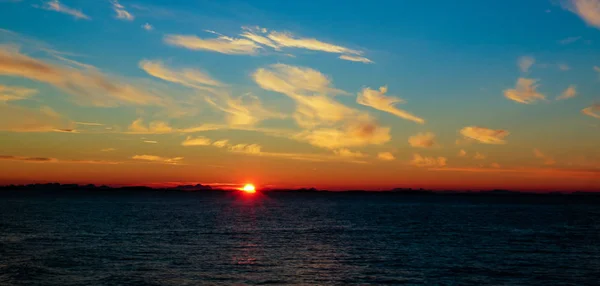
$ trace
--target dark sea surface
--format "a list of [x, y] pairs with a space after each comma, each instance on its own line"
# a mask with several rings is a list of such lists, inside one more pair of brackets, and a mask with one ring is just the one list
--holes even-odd
[[210, 192], [193, 193], [171, 192], [122, 193], [73, 191], [53, 193], [19, 192], [0, 192], [0, 285], [261, 285], [265, 284], [330, 285], [404, 284], [417, 285], [600, 285], [600, 201], [596, 198], [549, 196], [522, 197], [327, 193], [270, 193], [247, 196], [238, 193]]

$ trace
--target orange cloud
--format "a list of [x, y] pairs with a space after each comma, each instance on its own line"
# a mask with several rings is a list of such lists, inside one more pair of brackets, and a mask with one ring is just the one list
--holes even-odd
[[539, 100], [545, 99], [545, 96], [537, 91], [537, 87], [540, 86], [536, 84], [537, 80], [524, 78], [518, 78], [515, 89], [508, 89], [504, 91], [504, 96], [509, 99], [517, 102], [525, 104], [529, 104]]
[[414, 155], [413, 153], [413, 158], [410, 162], [411, 165], [419, 167], [427, 167], [431, 168], [438, 167], [442, 167], [446, 166], [447, 162], [447, 158], [443, 157], [424, 157], [420, 155], [415, 153]]
[[569, 10], [578, 15], [588, 24], [597, 28], [600, 28], [600, 0], [569, 0], [571, 5], [570, 4]]
[[510, 134], [507, 130], [495, 130], [482, 127], [474, 126], [465, 127], [459, 131], [464, 137], [476, 140], [481, 143], [488, 144], [506, 144], [504, 138]]
[[0, 130], [4, 131], [21, 132], [59, 132], [62, 130], [71, 130], [72, 124], [48, 107], [44, 107], [37, 109], [15, 106], [4, 104], [0, 104]]
[[409, 137], [408, 141], [409, 143], [412, 147], [425, 148], [429, 148], [434, 146], [435, 144], [435, 134], [430, 132], [425, 132], [427, 133], [419, 133], [416, 135]]
[[200, 136], [195, 138], [193, 137], [188, 136], [185, 141], [184, 141], [180, 144], [183, 146], [207, 146], [211, 145], [211, 140], [205, 137]]
[[150, 122], [148, 126], [145, 125], [142, 118], [138, 118], [129, 126], [129, 130], [133, 133], [144, 134], [159, 134], [170, 133], [174, 131], [172, 127], [168, 123], [161, 121], [156, 121]]
[[458, 154], [459, 157], [465, 157], [467, 156], [467, 152], [463, 149], [461, 149]]
[[176, 165], [180, 163], [183, 158], [184, 157], [180, 157], [168, 158], [159, 156], [151, 155], [134, 155], [131, 159], [137, 160], [160, 163]]
[[286, 117], [285, 115], [280, 113], [271, 111], [264, 108], [259, 98], [251, 94], [245, 94], [236, 98], [231, 98], [229, 95], [221, 94], [215, 98], [208, 97], [204, 97], [207, 102], [223, 112], [227, 113], [226, 117], [228, 125], [233, 126], [252, 126], [266, 119], [275, 118], [281, 119]]
[[583, 114], [596, 118], [600, 119], [600, 104], [595, 104], [591, 106], [583, 109], [582, 112]]
[[21, 53], [17, 49], [5, 46], [0, 46], [0, 75], [20, 77], [45, 83], [52, 85], [74, 96], [76, 96], [79, 102], [86, 102], [101, 106], [111, 106], [122, 104], [159, 105], [164, 102], [159, 97], [129, 84], [122, 83], [108, 78], [97, 70], [93, 69], [80, 70], [70, 67], [57, 65], [47, 63], [41, 60], [35, 59]]
[[359, 158], [366, 157], [366, 155], [360, 152], [354, 152], [346, 148], [342, 148], [333, 151], [334, 153], [335, 154], [342, 157], [355, 158]]
[[486, 156], [485, 155], [478, 152], [477, 151], [473, 158], [477, 160], [482, 160], [486, 159]]
[[213, 87], [219, 87], [224, 85], [206, 73], [197, 69], [185, 68], [178, 70], [173, 69], [166, 66], [160, 61], [142, 60], [139, 64], [140, 68], [149, 74], [160, 79], [171, 82], [180, 84], [188, 87], [205, 90], [213, 91]]
[[384, 161], [391, 161], [395, 160], [395, 156], [390, 152], [379, 152], [377, 158]]
[[576, 96], [577, 93], [576, 88], [574, 85], [570, 85], [561, 95], [556, 98], [558, 100], [571, 98]]
[[540, 151], [539, 149], [535, 148], [534, 147], [533, 152], [535, 157], [543, 160], [545, 165], [554, 165], [555, 163], [554, 159], [552, 157], [548, 156]]
[[38, 90], [23, 87], [13, 86], [6, 86], [0, 84], [0, 102], [4, 102], [20, 100], [27, 99], [38, 93]]
[[164, 39], [165, 43], [174, 46], [186, 48], [192, 50], [204, 50], [226, 54], [239, 55], [252, 55], [257, 54], [261, 47], [253, 41], [246, 39], [238, 39], [224, 36], [220, 36], [217, 38], [203, 39], [193, 35], [167, 35]]
[[403, 110], [396, 108], [394, 105], [398, 103], [402, 103], [405, 101], [397, 97], [390, 96], [386, 96], [387, 90], [389, 89], [385, 86], [379, 88], [379, 90], [375, 90], [368, 88], [364, 88], [358, 95], [357, 99], [357, 103], [374, 108], [375, 109], [390, 113], [398, 117], [416, 122], [421, 124], [425, 122], [425, 120], [409, 113]]

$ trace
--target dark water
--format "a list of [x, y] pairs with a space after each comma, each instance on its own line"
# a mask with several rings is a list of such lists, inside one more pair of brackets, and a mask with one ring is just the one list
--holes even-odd
[[376, 195], [360, 194], [290, 194], [272, 193], [251, 198], [225, 193], [214, 193], [60, 194], [51, 195], [0, 193], [0, 285], [196, 285], [293, 284], [316, 285], [331, 284], [526, 285], [597, 285], [600, 278], [600, 203], [587, 200], [566, 200], [562, 198], [526, 198]]

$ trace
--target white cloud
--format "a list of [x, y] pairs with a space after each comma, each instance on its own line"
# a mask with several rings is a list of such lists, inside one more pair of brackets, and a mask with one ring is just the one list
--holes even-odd
[[135, 18], [131, 13], [126, 10], [124, 6], [119, 3], [118, 0], [112, 0], [111, 2], [113, 6], [113, 10], [114, 10], [116, 14], [115, 18], [128, 21], [133, 21]]
[[421, 118], [411, 114], [394, 106], [395, 104], [404, 102], [405, 101], [397, 97], [391, 96], [386, 96], [387, 90], [389, 89], [385, 86], [379, 88], [379, 90], [375, 90], [368, 88], [364, 88], [359, 94], [358, 92], [357, 103], [362, 105], [371, 107], [375, 109], [390, 113], [401, 118], [413, 121], [421, 124], [425, 122], [425, 120]]
[[67, 6], [63, 4], [58, 0], [53, 0], [45, 3], [42, 8], [43, 8], [47, 10], [54, 11], [70, 15], [76, 18], [77, 19], [81, 19], [90, 20], [91, 18], [85, 14], [80, 10], [74, 9]]
[[236, 98], [235, 99], [224, 93], [220, 93], [218, 97], [212, 98], [208, 96], [204, 98], [207, 102], [223, 112], [227, 113], [226, 119], [229, 126], [253, 126], [264, 120], [272, 118], [277, 118], [281, 119], [286, 117], [285, 115], [280, 113], [271, 111], [264, 108], [260, 99], [252, 94], [245, 94]]
[[203, 39], [193, 35], [167, 35], [164, 39], [165, 43], [175, 46], [186, 48], [192, 50], [204, 50], [226, 54], [239, 55], [252, 55], [257, 54], [262, 47], [253, 41], [246, 39], [239, 39], [222, 36], [217, 38]]
[[384, 161], [390, 161], [395, 160], [395, 156], [390, 152], [379, 152], [377, 158]]
[[342, 54], [361, 55], [362, 52], [337, 45], [332, 44], [320, 41], [316, 39], [312, 38], [306, 38], [298, 37], [288, 32], [279, 32], [273, 31], [269, 33], [268, 38], [282, 47], [300, 48], [317, 51]]
[[427, 133], [419, 133], [416, 135], [409, 137], [408, 141], [409, 143], [412, 147], [425, 148], [429, 148], [434, 146], [435, 144], [435, 134], [430, 132], [425, 132]]
[[158, 144], [158, 141], [152, 140], [145, 140], [141, 142], [152, 144]]
[[459, 131], [464, 137], [475, 140], [481, 143], [488, 144], [506, 144], [504, 138], [510, 134], [507, 130], [498, 130], [490, 129], [482, 127], [474, 126], [465, 127]]
[[559, 41], [560, 44], [565, 45], [566, 45], [577, 42], [579, 40], [583, 37], [580, 36], [576, 36], [578, 37], [568, 37]]
[[447, 158], [443, 157], [424, 157], [420, 155], [415, 153], [414, 155], [413, 153], [413, 158], [410, 162], [411, 165], [419, 167], [426, 167], [433, 168], [442, 167], [446, 166], [447, 162]]
[[369, 64], [374, 63], [374, 62], [367, 58], [359, 56], [349, 55], [342, 55], [338, 57], [340, 58], [340, 59], [349, 61], [366, 63]]
[[211, 140], [208, 138], [200, 136], [194, 138], [194, 137], [189, 136], [180, 144], [183, 146], [207, 146], [211, 145]]
[[509, 99], [520, 103], [527, 104], [532, 103], [536, 101], [545, 99], [545, 96], [537, 91], [538, 86], [537, 80], [524, 78], [518, 78], [515, 89], [508, 89], [504, 91], [504, 96]]
[[561, 95], [557, 97], [557, 100], [566, 99], [570, 98], [575, 97], [577, 93], [576, 88], [574, 85], [570, 85]]
[[528, 56], [523, 56], [518, 59], [517, 64], [520, 70], [525, 73], [530, 71], [528, 70], [534, 65], [535, 61], [536, 60], [532, 57]]
[[155, 30], [154, 29], [153, 25], [149, 24], [151, 23], [145, 23], [145, 24], [141, 26], [144, 30], [149, 31]]
[[4, 102], [22, 100], [27, 99], [38, 93], [38, 91], [34, 89], [22, 87], [14, 86], [7, 86], [0, 84], [0, 102]]
[[582, 112], [583, 114], [596, 118], [600, 119], [600, 104], [595, 104], [593, 105], [583, 109]]

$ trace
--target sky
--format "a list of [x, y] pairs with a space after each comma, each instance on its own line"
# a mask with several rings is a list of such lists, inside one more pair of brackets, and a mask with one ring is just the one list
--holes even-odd
[[208, 184], [218, 186], [237, 186], [252, 182], [259, 188], [383, 189], [398, 188], [450, 189], [457, 190], [504, 189], [543, 191], [600, 191], [600, 0], [410, 1], [267, 1], [114, 0], [110, 1], [59, 0], [0, 0], [0, 185], [53, 182], [89, 184], [166, 186], [182, 184]]

